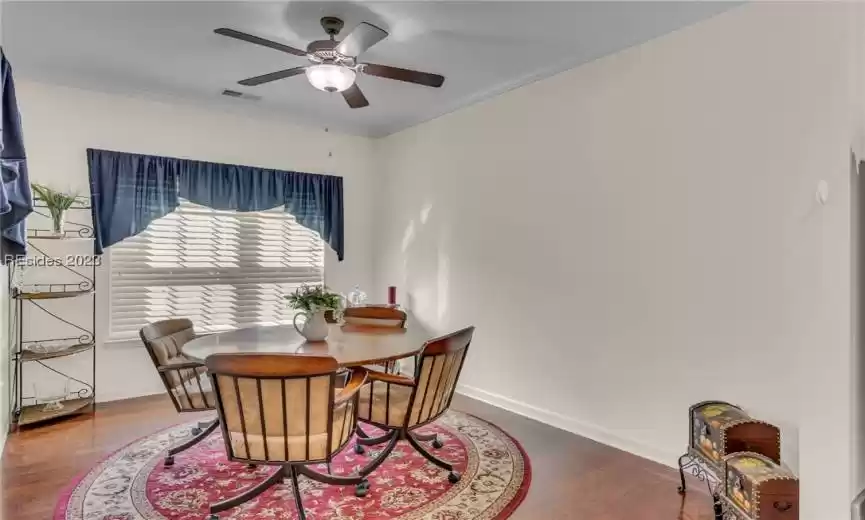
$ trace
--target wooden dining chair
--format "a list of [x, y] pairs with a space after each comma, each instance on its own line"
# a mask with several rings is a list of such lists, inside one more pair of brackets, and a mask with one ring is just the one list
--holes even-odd
[[427, 341], [423, 346], [413, 378], [379, 372], [369, 371], [369, 383], [359, 392], [358, 416], [359, 420], [385, 430], [386, 434], [373, 438], [358, 438], [356, 453], [362, 454], [365, 447], [388, 443], [368, 467], [380, 464], [393, 450], [400, 439], [406, 440], [430, 462], [450, 472], [447, 479], [452, 483], [458, 482], [461, 476], [453, 470], [453, 465], [431, 454], [419, 443], [432, 441], [433, 448], [441, 448], [442, 444], [437, 436], [416, 433], [415, 430], [436, 420], [449, 408], [475, 328], [467, 327], [456, 332]]
[[[406, 312], [396, 308], [390, 307], [371, 305], [366, 306], [348, 307], [343, 311], [343, 320], [345, 324], [350, 325], [398, 328], [405, 328], [407, 317]], [[399, 360], [371, 364], [371, 367], [382, 367], [386, 373], [397, 373], [399, 369]]]
[[357, 325], [385, 326], [401, 328], [404, 328], [407, 318], [406, 312], [394, 307], [375, 305], [366, 305], [364, 306], [347, 307], [343, 312], [343, 318], [346, 323]]
[[[269, 488], [287, 478], [292, 481], [296, 506], [300, 520], [306, 519], [298, 484], [298, 474], [320, 482], [337, 485], [355, 485], [355, 495], [365, 497], [370, 487], [365, 477], [371, 470], [348, 476], [329, 475], [329, 465], [334, 455], [338, 454], [351, 439], [357, 420], [357, 394], [368, 378], [364, 368], [353, 369], [345, 386], [336, 389], [335, 382], [338, 365], [335, 359], [327, 357], [281, 354], [217, 354], [206, 358], [206, 364], [216, 395], [216, 401], [228, 459], [232, 461], [279, 466], [279, 470], [263, 482], [235, 497], [210, 505], [210, 520], [218, 520], [217, 514], [253, 499]], [[328, 464], [328, 474], [319, 473], [307, 466], [322, 463]]]
[[[206, 367], [201, 363], [189, 360], [182, 355], [181, 349], [184, 344], [196, 337], [192, 322], [187, 319], [170, 319], [152, 323], [140, 329], [139, 335], [178, 413], [199, 412], [215, 409], [216, 402], [213, 392], [209, 390], [209, 383], [206, 379]], [[218, 421], [214, 420], [200, 424], [192, 429], [192, 437], [179, 445], [169, 448], [164, 464], [170, 467], [174, 462], [174, 455], [194, 446], [208, 436], [218, 425]]]

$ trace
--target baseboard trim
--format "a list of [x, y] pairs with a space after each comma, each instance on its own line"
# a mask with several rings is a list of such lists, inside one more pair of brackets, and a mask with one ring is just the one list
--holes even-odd
[[97, 395], [96, 403], [99, 404], [111, 403], [142, 398], [157, 396], [166, 394], [164, 387], [151, 389], [138, 393], [130, 394], [126, 393], [118, 394], [105, 394], [101, 393]]
[[618, 435], [606, 429], [564, 415], [474, 387], [458, 384], [456, 392], [463, 395], [560, 429], [627, 452], [672, 468], [676, 468], [679, 454], [657, 449], [644, 443]]

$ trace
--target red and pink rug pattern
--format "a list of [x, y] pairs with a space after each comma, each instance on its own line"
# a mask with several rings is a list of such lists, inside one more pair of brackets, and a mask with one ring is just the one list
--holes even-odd
[[[371, 488], [368, 497], [356, 498], [353, 486], [330, 486], [301, 477], [299, 484], [308, 520], [503, 520], [511, 515], [527, 493], [531, 478], [529, 461], [520, 445], [496, 426], [469, 415], [451, 411], [434, 423], [420, 430], [425, 433], [436, 432], [445, 446], [432, 452], [454, 464], [463, 477], [455, 486], [448, 483], [447, 472], [429, 463], [406, 442], [401, 441], [388, 460], [369, 477]], [[54, 520], [202, 520], [207, 518], [208, 504], [232, 497], [267, 478], [276, 468], [266, 466], [248, 468], [243, 464], [227, 461], [221, 436], [217, 431], [204, 442], [176, 456], [174, 466], [166, 468], [162, 463], [167, 447], [182, 440], [193, 425], [185, 424], [148, 436], [125, 447], [92, 469], [64, 493], [58, 504]], [[223, 520], [297, 520], [290, 482], [286, 482], [267, 491], [254, 500], [219, 515]], [[356, 455], [351, 444], [334, 459], [331, 468], [334, 474], [349, 474], [369, 461], [369, 454]]]

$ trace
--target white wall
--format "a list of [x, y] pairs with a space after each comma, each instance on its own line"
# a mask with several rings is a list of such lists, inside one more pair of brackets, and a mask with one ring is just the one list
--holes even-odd
[[[728, 399], [783, 427], [784, 459], [802, 474], [803, 520], [839, 520], [850, 515], [850, 223], [849, 176], [852, 25], [849, 5], [774, 3], [745, 5], [691, 27], [402, 132], [376, 143], [384, 160], [375, 286], [399, 285], [416, 316], [443, 331], [472, 322], [478, 331], [462, 380], [464, 392], [672, 465], [687, 444], [687, 405], [705, 399]], [[827, 179], [833, 196], [827, 206], [818, 205], [814, 195], [819, 179]]]
[[[276, 122], [251, 119], [179, 105], [172, 105], [36, 83], [19, 78], [16, 83], [26, 139], [31, 180], [89, 194], [85, 149], [89, 147], [258, 166], [344, 176], [346, 259], [340, 264], [329, 248], [326, 260], [326, 280], [332, 288], [347, 291], [355, 284], [370, 287], [372, 276], [371, 223], [373, 194], [370, 186], [371, 142], [367, 139], [301, 128]], [[97, 368], [98, 400], [104, 401], [164, 391], [142, 346], [137, 343], [105, 344], [100, 341], [97, 347]], [[98, 338], [105, 338], [108, 321], [107, 292], [107, 270], [103, 269], [97, 279], [100, 291], [97, 325]], [[83, 376], [85, 366], [72, 369]]]

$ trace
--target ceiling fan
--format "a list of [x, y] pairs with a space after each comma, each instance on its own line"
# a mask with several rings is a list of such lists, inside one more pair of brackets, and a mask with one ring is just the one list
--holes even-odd
[[445, 78], [440, 75], [416, 71], [390, 66], [357, 62], [358, 56], [388, 36], [387, 32], [369, 23], [363, 22], [356, 27], [341, 41], [334, 40], [344, 26], [343, 20], [329, 16], [321, 18], [320, 23], [331, 39], [314, 41], [308, 45], [306, 51], [229, 28], [216, 28], [215, 33], [281, 51], [290, 54], [307, 58], [312, 64], [282, 70], [242, 80], [238, 83], [245, 86], [255, 86], [305, 73], [308, 80], [317, 89], [328, 92], [341, 92], [348, 105], [352, 108], [361, 108], [370, 104], [355, 82], [358, 73], [438, 88], [443, 84]]

